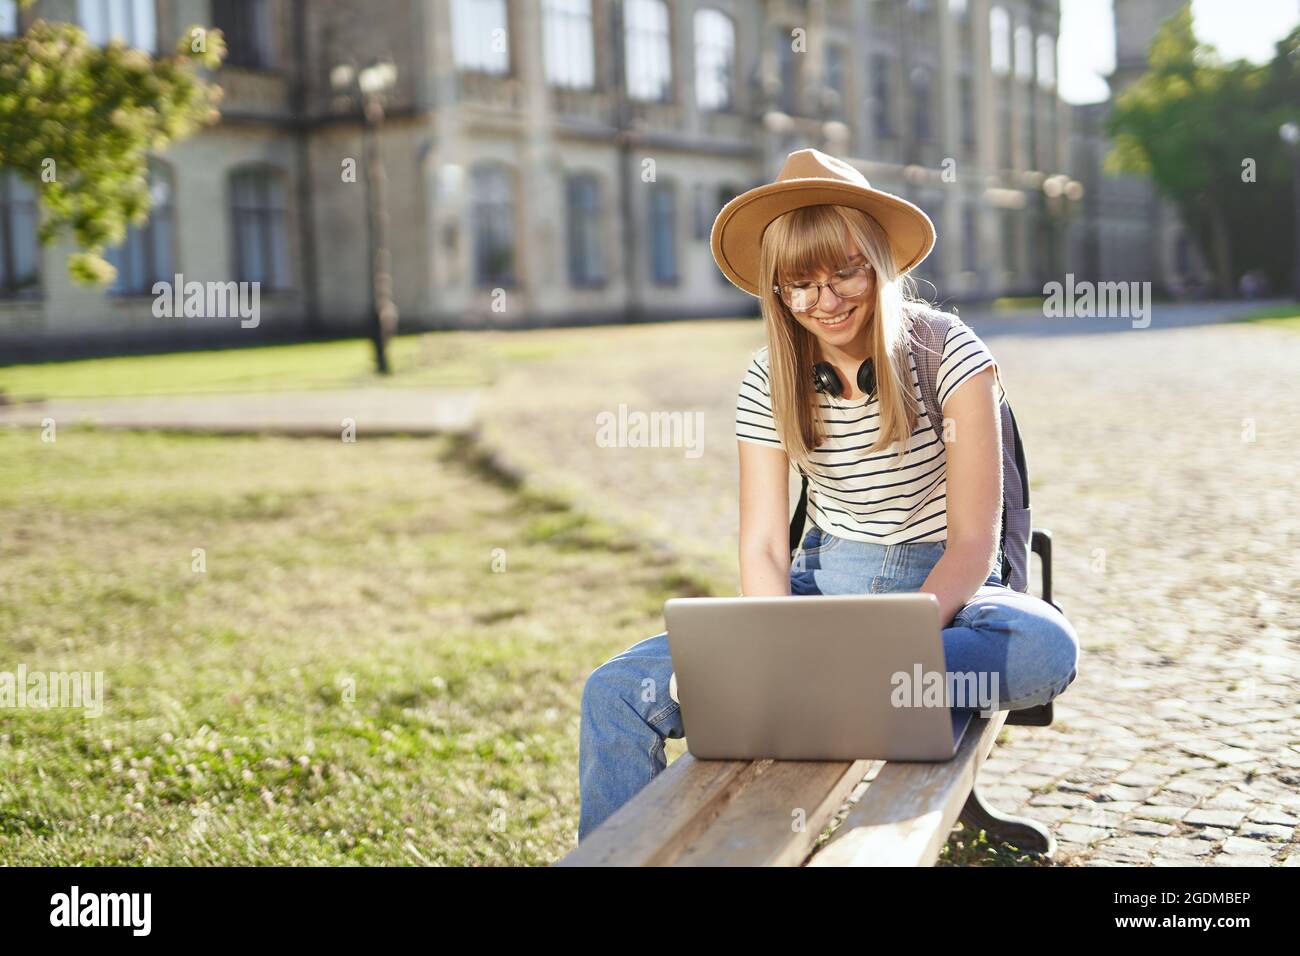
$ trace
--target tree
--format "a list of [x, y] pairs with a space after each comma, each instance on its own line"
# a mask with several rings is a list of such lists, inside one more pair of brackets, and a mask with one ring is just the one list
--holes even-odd
[[51, 243], [60, 233], [69, 232], [79, 250], [70, 257], [68, 270], [76, 281], [90, 285], [112, 281], [116, 269], [103, 258], [104, 247], [122, 242], [128, 224], [142, 224], [149, 214], [148, 153], [158, 152], [216, 119], [220, 89], [201, 78], [200, 69], [216, 69], [225, 53], [221, 32], [193, 26], [182, 37], [173, 56], [155, 58], [115, 40], [102, 49], [90, 43], [83, 31], [73, 24], [38, 21], [20, 36], [0, 40], [0, 166], [14, 171], [34, 186], [43, 210], [39, 236], [42, 243]]
[[1183, 221], [1215, 273], [1219, 294], [1232, 295], [1241, 272], [1262, 267], [1278, 285], [1283, 283], [1291, 256], [1291, 204], [1277, 199], [1290, 194], [1291, 166], [1277, 133], [1282, 116], [1294, 115], [1300, 65], [1292, 53], [1300, 42], [1300, 30], [1279, 45], [1278, 59], [1262, 68], [1243, 61], [1224, 63], [1212, 46], [1200, 43], [1194, 35], [1190, 7], [1186, 7], [1163, 23], [1149, 49], [1149, 70], [1118, 97], [1107, 126], [1115, 145], [1107, 159], [1107, 170], [1149, 175], [1159, 193], [1174, 202]]

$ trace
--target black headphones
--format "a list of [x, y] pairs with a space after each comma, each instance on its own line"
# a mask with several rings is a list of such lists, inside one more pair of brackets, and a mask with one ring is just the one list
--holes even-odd
[[[826, 362], [818, 362], [813, 367], [813, 380], [815, 390], [819, 393], [826, 393], [838, 398], [843, 394], [843, 385], [833, 365]], [[856, 377], [858, 386], [868, 399], [872, 398], [876, 389], [876, 377], [872, 358], [867, 358], [859, 368]]]

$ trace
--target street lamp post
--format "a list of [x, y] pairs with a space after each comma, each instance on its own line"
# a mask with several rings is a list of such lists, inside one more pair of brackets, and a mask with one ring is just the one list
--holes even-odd
[[1300, 123], [1292, 121], [1283, 124], [1279, 130], [1279, 135], [1289, 147], [1295, 161], [1294, 182], [1294, 207], [1293, 291], [1296, 299], [1300, 302]]
[[360, 70], [346, 64], [336, 67], [331, 73], [331, 84], [338, 93], [358, 94], [362, 109], [364, 151], [367, 179], [367, 200], [372, 326], [377, 373], [385, 375], [392, 373], [387, 349], [398, 326], [398, 311], [393, 296], [391, 255], [388, 243], [389, 219], [387, 200], [387, 180], [380, 133], [385, 119], [384, 97], [395, 85], [398, 71], [391, 61], [378, 61]]

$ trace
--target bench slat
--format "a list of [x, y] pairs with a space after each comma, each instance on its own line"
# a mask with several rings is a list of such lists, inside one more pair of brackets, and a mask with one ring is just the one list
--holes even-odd
[[747, 785], [768, 762], [734, 761], [697, 761], [690, 753], [683, 753], [633, 798], [611, 815], [575, 849], [555, 864], [562, 866], [648, 866], [665, 865], [673, 861], [687, 845], [709, 826], [733, 796]]
[[[857, 784], [861, 782], [877, 761], [860, 760], [824, 762], [792, 761], [765, 761], [760, 773], [726, 805], [704, 833], [690, 843], [673, 862], [674, 866], [799, 866], [807, 857], [819, 836]], [[803, 809], [802, 827], [796, 830], [794, 810]]]
[[1007, 711], [996, 711], [990, 719], [975, 715], [954, 758], [942, 763], [887, 763], [825, 846], [808, 861], [809, 866], [923, 866], [935, 863], [976, 781], [977, 773], [1006, 719]]

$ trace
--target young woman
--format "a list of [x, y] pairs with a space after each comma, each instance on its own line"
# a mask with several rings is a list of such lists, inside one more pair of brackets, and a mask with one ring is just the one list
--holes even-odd
[[[969, 327], [956, 322], [945, 340], [936, 384], [945, 437], [940, 442], [926, 412], [909, 340], [926, 307], [914, 299], [909, 271], [929, 253], [935, 237], [929, 218], [909, 202], [872, 188], [853, 166], [814, 150], [792, 152], [777, 180], [735, 198], [720, 213], [712, 231], [715, 260], [735, 285], [760, 298], [768, 345], [757, 353], [740, 383], [736, 420], [740, 462], [740, 572], [744, 596], [840, 594], [923, 591], [939, 599], [947, 671], [986, 675], [999, 694], [997, 710], [1041, 705], [1061, 693], [1077, 676], [1078, 641], [1072, 626], [1051, 604], [1001, 585], [999, 531], [1002, 500], [1002, 458], [998, 405], [1004, 394], [994, 357]], [[580, 741], [580, 841], [665, 767], [664, 740], [684, 735], [673, 681], [666, 633], [637, 644], [596, 669], [584, 687]], [[792, 564], [788, 539], [788, 478], [792, 463], [809, 475], [809, 529]]]

